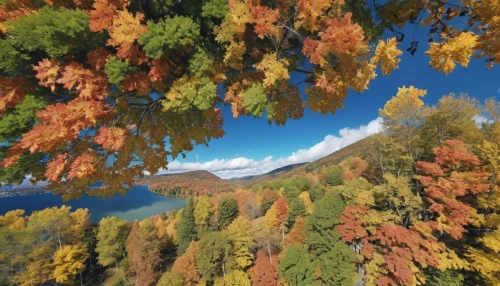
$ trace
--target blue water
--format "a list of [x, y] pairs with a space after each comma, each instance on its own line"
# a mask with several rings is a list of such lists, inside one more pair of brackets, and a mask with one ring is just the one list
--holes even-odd
[[18, 209], [24, 209], [29, 216], [33, 211], [41, 210], [50, 207], [66, 205], [71, 206], [73, 211], [79, 208], [88, 208], [90, 213], [90, 221], [97, 223], [104, 217], [113, 216], [130, 221], [137, 220], [141, 220], [150, 216], [167, 212], [174, 209], [181, 209], [187, 201], [181, 198], [159, 195], [148, 190], [146, 186], [137, 185], [132, 190], [128, 191], [125, 195], [117, 194], [112, 198], [107, 198], [84, 196], [77, 200], [63, 201], [60, 196], [55, 196], [50, 193], [2, 198], [0, 198], [0, 215], [4, 215], [7, 211]]

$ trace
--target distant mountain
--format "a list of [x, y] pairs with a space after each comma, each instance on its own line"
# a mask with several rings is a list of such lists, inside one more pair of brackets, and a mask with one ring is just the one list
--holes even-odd
[[147, 177], [136, 181], [137, 184], [147, 185], [149, 190], [175, 195], [186, 195], [195, 194], [200, 195], [234, 191], [235, 185], [228, 181], [224, 180], [213, 174], [207, 171], [203, 171], [195, 171], [173, 174], [167, 174]]
[[326, 165], [338, 164], [339, 163], [346, 158], [352, 156], [363, 156], [368, 146], [367, 142], [369, 137], [368, 137], [347, 146], [313, 162], [290, 165], [277, 169], [265, 174], [231, 179], [233, 183], [241, 184], [247, 186], [266, 181], [276, 179], [280, 179], [290, 177], [305, 172], [307, 168], [316, 169]]
[[240, 184], [245, 184], [250, 181], [263, 179], [263, 180], [267, 179], [271, 179], [283, 173], [285, 173], [293, 170], [308, 163], [309, 162], [304, 162], [306, 163], [301, 163], [293, 164], [281, 167], [260, 175], [247, 176], [234, 178], [229, 179], [229, 181]]
[[367, 138], [365, 138], [334, 152], [329, 155], [310, 163], [301, 163], [284, 166], [271, 171], [265, 174], [235, 178], [225, 180], [207, 171], [192, 171], [183, 173], [156, 175], [137, 180], [136, 183], [147, 185], [150, 190], [168, 194], [183, 195], [197, 194], [199, 195], [233, 191], [239, 186], [249, 186], [266, 181], [285, 178], [304, 173], [307, 169], [316, 169], [326, 165], [337, 164], [349, 156], [362, 156], [367, 148]]

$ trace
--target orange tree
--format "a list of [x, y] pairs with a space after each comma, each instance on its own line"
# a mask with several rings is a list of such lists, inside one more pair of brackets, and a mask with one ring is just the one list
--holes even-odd
[[[230, 104], [234, 118], [243, 115], [266, 116], [270, 123], [285, 124], [287, 120], [301, 118], [306, 105], [315, 112], [332, 113], [340, 107], [349, 89], [362, 92], [376, 75], [378, 65], [385, 76], [398, 67], [402, 51], [397, 47], [405, 35], [399, 31], [404, 25], [427, 26], [430, 30], [428, 52], [431, 66], [446, 73], [451, 72], [457, 63], [466, 66], [473, 55], [485, 58], [489, 67], [499, 61], [500, 44], [494, 36], [500, 34], [499, 1], [390, 0], [381, 5], [371, 1], [317, 0], [206, 0], [202, 1], [146, 0], [1, 0], [0, 5], [0, 161], [0, 182], [19, 183], [28, 173], [34, 181], [49, 180], [56, 193], [63, 194], [67, 198], [78, 197], [85, 193], [96, 195], [110, 195], [132, 185], [134, 177], [156, 172], [167, 165], [167, 157], [183, 155], [197, 144], [205, 144], [224, 135], [220, 105]], [[305, 95], [289, 79], [293, 72], [306, 73]], [[394, 37], [384, 41], [380, 35], [388, 30]], [[415, 53], [418, 43], [413, 40], [408, 52]], [[101, 188], [89, 188], [97, 181], [103, 182]], [[371, 49], [370, 42], [377, 43], [376, 48]]]

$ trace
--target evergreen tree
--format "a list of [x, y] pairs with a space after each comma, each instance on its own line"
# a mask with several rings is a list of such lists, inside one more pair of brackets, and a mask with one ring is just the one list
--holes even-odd
[[178, 233], [179, 243], [177, 251], [178, 256], [182, 255], [185, 252], [189, 245], [189, 243], [197, 238], [197, 233], [194, 215], [194, 203], [192, 198], [190, 197], [187, 202], [182, 212], [181, 217], [178, 228]]
[[228, 197], [225, 197], [220, 201], [218, 210], [219, 212], [219, 222], [221, 227], [227, 227], [233, 220], [237, 218], [239, 213], [238, 206], [238, 202], [234, 199], [230, 197], [226, 196]]

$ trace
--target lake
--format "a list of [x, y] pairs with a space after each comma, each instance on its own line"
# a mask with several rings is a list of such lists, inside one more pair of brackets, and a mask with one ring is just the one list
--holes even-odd
[[33, 211], [41, 210], [50, 207], [66, 205], [71, 206], [73, 211], [79, 208], [88, 208], [90, 213], [90, 221], [97, 223], [104, 217], [113, 216], [130, 221], [137, 220], [141, 220], [150, 216], [167, 212], [171, 210], [183, 208], [187, 199], [175, 197], [159, 195], [148, 190], [147, 186], [137, 185], [131, 190], [124, 195], [117, 194], [112, 198], [107, 198], [84, 196], [77, 200], [63, 201], [60, 196], [56, 196], [50, 193], [0, 198], [0, 215], [4, 215], [7, 211], [18, 209], [24, 209], [29, 216]]

